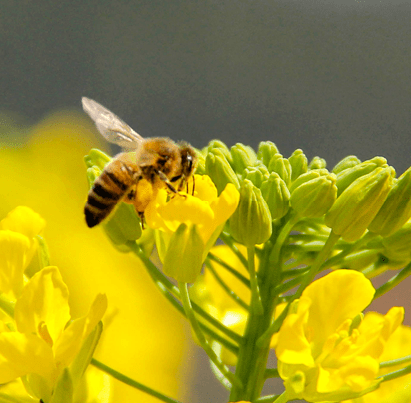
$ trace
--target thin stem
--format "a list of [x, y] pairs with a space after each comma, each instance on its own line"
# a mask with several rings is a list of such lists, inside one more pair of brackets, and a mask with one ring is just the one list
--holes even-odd
[[247, 247], [248, 263], [248, 269], [250, 277], [251, 291], [251, 306], [254, 311], [257, 315], [262, 315], [264, 311], [261, 299], [261, 297], [257, 277], [255, 267], [255, 246]]
[[132, 379], [104, 364], [93, 358], [91, 361], [91, 364], [110, 375], [116, 379], [130, 386], [156, 398], [167, 403], [180, 403], [179, 401], [169, 397], [143, 384]]
[[382, 382], [383, 382], [395, 379], [411, 373], [411, 365], [410, 365], [403, 368], [385, 375], [378, 377], [383, 379]]
[[411, 361], [411, 355], [410, 355], [396, 359], [391, 360], [383, 362], [380, 363], [380, 368], [385, 368], [393, 366], [401, 365], [403, 364]]
[[378, 298], [386, 293], [392, 289], [396, 286], [411, 274], [411, 263], [408, 264], [408, 265], [397, 274], [390, 279], [384, 284], [377, 289], [375, 295], [374, 294], [374, 299]]
[[277, 402], [277, 399], [281, 396], [279, 395], [268, 395], [261, 397], [253, 401], [255, 402], [252, 403], [270, 403]]
[[235, 244], [231, 236], [226, 233], [223, 231], [220, 235], [220, 237], [226, 245], [230, 247], [230, 248], [237, 256], [241, 262], [244, 266], [245, 267], [247, 267], [247, 260]]
[[213, 261], [214, 261], [230, 272], [232, 274], [245, 285], [250, 288], [250, 281], [244, 276], [231, 266], [229, 265], [221, 259], [214, 254], [210, 252], [208, 254], [208, 258]]
[[222, 279], [219, 275], [215, 270], [211, 263], [207, 262], [206, 261], [206, 265], [216, 280], [228, 295], [238, 304], [247, 311], [249, 310], [249, 307], [247, 303], [243, 300], [232, 290], [230, 288]]
[[279, 377], [279, 373], [277, 368], [267, 368], [265, 371], [264, 375], [265, 379], [272, 378], [277, 378]]
[[187, 317], [196, 336], [199, 343], [204, 350], [215, 365], [226, 378], [233, 384], [235, 384], [239, 387], [241, 387], [241, 383], [237, 377], [227, 368], [221, 360], [216, 354], [211, 347], [207, 341], [200, 327], [195, 315], [191, 302], [188, 291], [187, 283], [183, 283], [179, 282], [180, 293], [184, 309]]
[[[160, 291], [172, 304], [180, 313], [184, 314], [184, 310], [182, 307], [173, 297], [181, 299], [180, 292], [178, 288], [158, 269], [144, 253], [140, 247], [134, 242], [126, 243], [130, 248], [140, 259]], [[237, 343], [241, 343], [242, 337], [235, 332], [223, 325], [223, 324], [206, 312], [194, 302], [192, 304], [195, 311], [213, 326], [229, 337]], [[211, 329], [204, 324], [201, 324], [205, 331], [217, 340], [217, 339], [229, 349], [235, 353], [238, 352], [238, 348], [227, 340], [223, 341], [221, 336], [219, 336]]]

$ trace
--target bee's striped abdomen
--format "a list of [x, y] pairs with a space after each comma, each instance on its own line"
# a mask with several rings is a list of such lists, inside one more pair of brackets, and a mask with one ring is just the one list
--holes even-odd
[[124, 165], [124, 163], [120, 160], [116, 159], [106, 166], [106, 167], [101, 174], [96, 180], [93, 186], [89, 192], [84, 211], [87, 225], [91, 228], [98, 224], [109, 215], [116, 205], [126, 194], [135, 181], [133, 176], [134, 172]]

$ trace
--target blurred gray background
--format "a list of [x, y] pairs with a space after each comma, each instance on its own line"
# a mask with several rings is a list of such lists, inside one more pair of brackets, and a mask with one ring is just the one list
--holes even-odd
[[[187, 140], [197, 147], [204, 147], [212, 138], [218, 138], [230, 145], [241, 141], [256, 147], [261, 140], [273, 140], [287, 158], [296, 148], [302, 148], [310, 159], [316, 155], [326, 158], [330, 168], [345, 155], [354, 154], [363, 160], [378, 155], [384, 155], [400, 174], [410, 165], [411, 31], [411, 2], [407, 0], [324, 1], [290, 0], [253, 1], [249, 0], [192, 1], [152, 0], [51, 1], [3, 0], [0, 18], [1, 41], [0, 54], [0, 110], [19, 115], [29, 123], [35, 123], [54, 110], [62, 108], [80, 108], [80, 96], [87, 96], [98, 101], [120, 116], [144, 137], [161, 136]], [[193, 389], [193, 402], [223, 402], [225, 394], [220, 386], [212, 382], [209, 368], [205, 368]]]

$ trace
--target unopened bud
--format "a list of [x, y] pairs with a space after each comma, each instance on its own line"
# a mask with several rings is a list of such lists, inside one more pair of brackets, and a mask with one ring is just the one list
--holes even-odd
[[250, 180], [256, 187], [260, 188], [263, 182], [267, 179], [268, 179], [269, 175], [267, 168], [263, 165], [259, 165], [261, 166], [246, 168], [243, 173], [243, 178], [246, 179]]
[[326, 165], [326, 160], [317, 156], [315, 156], [310, 162], [308, 168], [310, 170], [321, 169], [325, 169], [327, 164]]
[[257, 159], [257, 157], [253, 149], [250, 147], [240, 143], [238, 143], [231, 148], [231, 154], [233, 162], [233, 167], [236, 172], [240, 174], [247, 168], [253, 166]]
[[337, 174], [337, 180], [338, 196], [352, 183], [358, 178], [364, 175], [368, 174], [374, 170], [379, 167], [387, 167], [387, 162], [385, 158], [381, 157], [374, 157], [373, 159], [365, 161], [350, 168], [343, 170]]
[[368, 227], [369, 230], [384, 237], [388, 236], [397, 231], [410, 219], [411, 215], [411, 168], [403, 173], [393, 185], [383, 205], [374, 219]]
[[267, 167], [269, 172], [276, 172], [284, 181], [287, 185], [287, 187], [290, 183], [291, 179], [291, 166], [289, 161], [280, 154], [278, 153], [273, 156], [272, 157]]
[[239, 242], [249, 247], [262, 243], [268, 240], [271, 235], [272, 229], [272, 220], [269, 208], [261, 193], [260, 189], [256, 188], [250, 180], [244, 180], [240, 189], [240, 199], [238, 207], [230, 219], [230, 227], [232, 236]]
[[224, 155], [219, 149], [214, 149], [208, 153], [205, 162], [206, 174], [211, 178], [215, 185], [217, 189], [219, 194], [223, 191], [228, 183], [233, 183], [239, 190], [240, 185], [236, 174], [228, 161]]
[[270, 141], [262, 141], [264, 142], [260, 142], [257, 154], [257, 157], [267, 168], [271, 159], [275, 154], [279, 153], [278, 149], [274, 143]]
[[296, 149], [293, 153], [288, 159], [290, 163], [291, 169], [291, 182], [295, 181], [299, 176], [307, 172], [308, 168], [308, 162], [307, 158], [301, 149]]
[[332, 171], [334, 174], [338, 174], [343, 171], [347, 169], [351, 168], [361, 163], [361, 161], [355, 156], [351, 155], [346, 157], [337, 163], [334, 167]]
[[384, 255], [390, 259], [394, 261], [401, 262], [404, 264], [408, 263], [411, 259], [411, 222], [408, 222], [400, 229], [394, 233], [382, 239], [382, 244], [384, 248]]
[[164, 273], [169, 276], [180, 282], [191, 283], [195, 281], [201, 272], [204, 243], [199, 232], [196, 224], [188, 226], [185, 224], [181, 224], [173, 234], [168, 245], [163, 264]]
[[100, 169], [100, 171], [111, 161], [111, 157], [106, 154], [100, 150], [96, 149], [91, 149], [88, 155], [87, 154], [84, 158], [85, 163], [88, 169], [89, 168], [96, 167]]
[[329, 174], [324, 176], [320, 176], [303, 183], [292, 191], [290, 199], [291, 207], [302, 217], [320, 217], [328, 211], [335, 202], [337, 195], [337, 189], [335, 185], [336, 179], [335, 174]]
[[281, 179], [277, 173], [274, 172], [270, 174], [268, 179], [263, 182], [260, 188], [262, 195], [264, 199], [267, 203], [269, 209], [273, 220], [281, 218], [287, 213], [289, 209], [289, 205], [290, 193], [285, 182]]
[[301, 175], [291, 184], [290, 189], [290, 193], [292, 193], [296, 188], [300, 186], [304, 183], [320, 177], [321, 176], [326, 176], [330, 175], [330, 172], [326, 169], [317, 169], [319, 170], [315, 170], [309, 171]]
[[363, 234], [382, 206], [390, 190], [395, 172], [392, 167], [378, 167], [368, 174], [360, 177], [353, 182], [345, 190], [337, 199], [334, 204], [325, 216], [325, 224], [332, 229], [335, 234], [341, 235], [343, 239], [349, 242], [358, 240]]

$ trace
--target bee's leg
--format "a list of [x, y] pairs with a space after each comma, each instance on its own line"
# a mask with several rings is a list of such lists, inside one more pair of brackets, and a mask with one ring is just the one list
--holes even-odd
[[127, 194], [124, 200], [125, 202], [133, 204], [132, 203], [134, 202], [136, 195], [136, 189], [134, 186]]
[[144, 211], [142, 212], [137, 212], [139, 216], [141, 221], [143, 231], [145, 228], [145, 218]]

